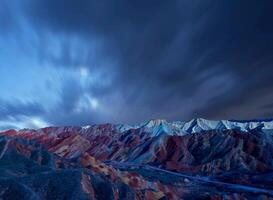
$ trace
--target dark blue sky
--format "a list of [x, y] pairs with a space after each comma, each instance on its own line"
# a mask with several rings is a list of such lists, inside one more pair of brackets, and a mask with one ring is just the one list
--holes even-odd
[[50, 125], [80, 125], [109, 122], [118, 123], [135, 123], [153, 118], [164, 118], [168, 120], [187, 120], [198, 117], [213, 119], [238, 119], [271, 118], [273, 114], [273, 5], [271, 0], [177, 0], [170, 1], [162, 0], [140, 0], [136, 1], [120, 0], [113, 1], [99, 0], [1, 0], [0, 17], [0, 129], [10, 128], [39, 127]]

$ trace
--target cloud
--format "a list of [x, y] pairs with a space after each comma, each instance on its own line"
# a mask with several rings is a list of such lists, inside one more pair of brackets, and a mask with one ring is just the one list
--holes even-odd
[[[114, 2], [81, 0], [77, 1], [69, 0], [28, 0], [23, 3], [18, 4], [22, 18], [38, 39], [33, 41], [36, 58], [42, 65], [49, 65], [57, 70], [74, 70], [77, 78], [64, 75], [61, 91], [55, 94], [59, 99], [59, 103], [51, 108], [58, 114], [52, 114], [48, 111], [44, 114], [40, 114], [41, 118], [53, 124], [80, 124], [104, 122], [124, 122], [133, 123], [151, 118], [166, 118], [170, 120], [187, 120], [194, 117], [200, 117], [217, 119], [226, 118], [244, 118], [271, 117], [270, 107], [265, 112], [261, 111], [273, 98], [268, 97], [273, 85], [273, 62], [272, 58], [273, 46], [273, 27], [271, 21], [273, 15], [270, 9], [273, 3], [269, 1], [259, 1], [251, 0], [244, 2], [235, 0], [227, 1], [198, 0], [194, 2], [183, 1], [132, 1], [118, 0]], [[2, 25], [7, 29], [18, 26], [15, 14], [14, 20]], [[3, 15], [8, 16], [12, 10], [11, 5], [6, 3], [9, 8]], [[25, 36], [27, 41], [31, 36]], [[266, 103], [261, 101], [266, 98]]]
[[9, 116], [15, 117], [23, 115], [26, 116], [39, 115], [45, 112], [43, 108], [39, 103], [35, 102], [23, 102], [19, 100], [9, 101], [5, 101], [0, 99], [0, 120], [7, 119], [5, 118], [11, 117]]
[[5, 120], [1, 120], [0, 123], [0, 130], [15, 129], [19, 129], [17, 130], [28, 128], [36, 129], [39, 128], [46, 127], [50, 126], [50, 124], [46, 122], [42, 119], [38, 117], [30, 117], [24, 116], [20, 116], [16, 118], [10, 117]]
[[38, 116], [42, 116], [46, 113], [44, 109], [39, 103], [35, 102], [23, 102], [19, 100], [7, 101], [0, 99], [0, 129], [6, 129], [13, 128], [17, 129], [28, 128], [36, 128], [48, 126], [48, 125], [50, 125]]

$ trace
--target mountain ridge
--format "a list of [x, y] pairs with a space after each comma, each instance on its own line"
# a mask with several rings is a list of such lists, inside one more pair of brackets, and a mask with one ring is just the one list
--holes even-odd
[[[147, 130], [150, 129], [155, 129], [161, 126], [168, 135], [179, 135], [195, 133], [204, 131], [215, 130], [229, 130], [238, 129], [241, 131], [245, 132], [253, 130], [259, 128], [263, 130], [273, 130], [273, 119], [268, 119], [256, 120], [258, 119], [250, 120], [210, 120], [202, 118], [195, 118], [189, 121], [172, 121], [168, 122], [167, 120], [163, 119], [151, 119], [141, 123], [133, 125], [126, 124], [122, 124], [106, 123], [89, 125], [79, 126], [60, 126], [64, 128], [75, 127], [79, 127], [86, 130], [91, 128], [103, 126], [103, 127], [108, 126], [112, 126], [112, 128], [116, 129], [121, 132], [123, 132], [131, 129], [135, 129], [142, 128]], [[22, 129], [10, 129], [0, 130], [0, 132], [11, 130], [21, 131], [30, 130], [39, 130], [47, 128], [53, 128], [58, 126], [51, 126], [35, 129], [30, 129], [26, 128]], [[157, 135], [156, 131], [154, 131], [154, 134]]]

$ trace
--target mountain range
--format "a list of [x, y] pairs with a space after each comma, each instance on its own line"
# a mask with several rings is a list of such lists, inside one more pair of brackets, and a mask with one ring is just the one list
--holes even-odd
[[116, 124], [106, 124], [83, 126], [48, 127], [39, 129], [5, 130], [0, 131], [0, 199], [123, 199], [233, 199], [273, 199], [273, 120], [253, 120], [249, 121], [227, 120], [214, 121], [199, 118], [184, 122], [168, 122], [164, 120], [150, 120], [136, 125]]

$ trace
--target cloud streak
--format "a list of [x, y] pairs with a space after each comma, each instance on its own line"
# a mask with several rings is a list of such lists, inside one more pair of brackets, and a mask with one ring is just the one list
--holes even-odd
[[[20, 29], [33, 33], [35, 37], [25, 34], [22, 40], [31, 40], [33, 57], [41, 67], [48, 65], [56, 70], [65, 70], [75, 72], [73, 78], [64, 74], [63, 80], [58, 80], [58, 84], [63, 86], [54, 94], [59, 101], [45, 112], [39, 113], [39, 117], [51, 124], [80, 124], [109, 122], [134, 123], [151, 118], [166, 118], [170, 120], [186, 120], [196, 117], [202, 117], [214, 119], [228, 118], [247, 119], [262, 117], [272, 117], [272, 110], [270, 106], [273, 99], [269, 94], [272, 90], [273, 80], [273, 64], [272, 60], [273, 44], [273, 27], [271, 21], [273, 15], [270, 9], [273, 3], [269, 1], [259, 2], [252, 0], [246, 2], [234, 0], [228, 1], [199, 0], [194, 2], [183, 1], [146, 1], [142, 0], [133, 2], [122, 0], [111, 2], [103, 0], [99, 1], [45, 0], [16, 2], [16, 10], [20, 10], [20, 16], [14, 13], [15, 7], [5, 1], [6, 11], [2, 13], [2, 18], [14, 15], [11, 21], [0, 21], [0, 25], [8, 32], [13, 33]], [[14, 108], [5, 106], [5, 110], [17, 111], [28, 116], [29, 110], [23, 106], [14, 102]], [[19, 25], [18, 21], [23, 21], [25, 26]], [[95, 109], [94, 103], [101, 105]], [[54, 109], [58, 114], [50, 114]], [[42, 102], [37, 108], [47, 102]]]

